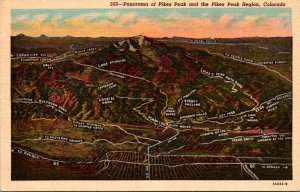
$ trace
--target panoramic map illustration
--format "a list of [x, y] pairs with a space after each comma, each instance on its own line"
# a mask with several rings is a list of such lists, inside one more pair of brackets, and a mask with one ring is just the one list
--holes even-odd
[[287, 8], [225, 8], [216, 8], [140, 9], [20, 9], [11, 10], [11, 155], [12, 161], [11, 170], [12, 180], [292, 180], [292, 39], [291, 10]]

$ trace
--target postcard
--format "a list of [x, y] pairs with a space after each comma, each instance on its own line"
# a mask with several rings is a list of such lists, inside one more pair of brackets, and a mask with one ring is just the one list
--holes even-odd
[[63, 1], [3, 0], [1, 4], [1, 87], [1, 190], [6, 191], [202, 191], [293, 191], [300, 190], [299, 179], [299, 100], [299, 38], [299, 6], [297, 1], [199, 1], [193, 0], [169, 1], [126, 1], [81, 1], [77, 0]]

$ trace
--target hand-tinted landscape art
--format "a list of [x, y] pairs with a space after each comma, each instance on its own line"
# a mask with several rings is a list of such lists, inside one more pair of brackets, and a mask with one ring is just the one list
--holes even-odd
[[290, 9], [212, 9], [137, 9], [19, 10], [12, 10], [11, 62], [12, 170], [12, 180], [287, 180], [292, 179], [292, 54], [291, 13]]

